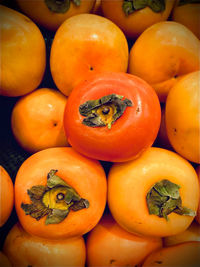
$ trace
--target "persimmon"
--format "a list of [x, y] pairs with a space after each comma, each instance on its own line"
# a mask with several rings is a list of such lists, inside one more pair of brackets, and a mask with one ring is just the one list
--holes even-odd
[[84, 0], [70, 1], [72, 0], [66, 1], [62, 1], [50, 0], [46, 1], [42, 0], [37, 0], [37, 2], [34, 0], [16, 0], [20, 9], [27, 15], [36, 22], [40, 25], [50, 30], [55, 31], [56, 31], [61, 24], [67, 19], [72, 16], [79, 14], [85, 13], [89, 13], [92, 11], [95, 1], [96, 0]]
[[134, 1], [126, 0], [102, 0], [101, 6], [103, 13], [103, 15], [112, 21], [122, 29], [125, 34], [127, 38], [135, 39], [146, 29], [152, 25], [158, 22], [167, 20], [170, 14], [174, 4], [176, 0], [168, 0], [164, 1], [160, 0], [154, 1], [144, 1], [138, 0]]
[[11, 125], [13, 134], [17, 141], [23, 149], [31, 153], [32, 153], [51, 147], [56, 147], [69, 146], [68, 142], [65, 135], [63, 125], [63, 117], [65, 106], [68, 98], [58, 91], [53, 89], [47, 88], [40, 88], [18, 99], [16, 103], [13, 108], [11, 116]]
[[0, 49], [1, 61], [0, 71], [1, 75], [0, 94], [6, 96], [14, 97], [24, 95], [32, 91], [38, 87], [43, 77], [46, 65], [46, 48], [43, 36], [36, 24], [27, 17], [19, 12], [5, 6], [0, 5], [0, 21], [1, 43]]
[[200, 2], [196, 1], [186, 0], [178, 0], [172, 10], [172, 20], [182, 24], [189, 28], [200, 40]]
[[41, 266], [62, 267], [68, 266], [85, 267], [85, 262], [86, 254], [85, 243], [83, 237], [70, 238], [59, 240], [52, 240], [40, 238], [33, 236], [29, 234], [25, 231], [18, 222], [11, 228], [11, 229], [8, 233], [3, 246], [3, 251], [7, 256], [12, 264], [13, 267]]
[[66, 20], [58, 29], [53, 40], [50, 56], [50, 67], [53, 79], [59, 90], [64, 94], [68, 96], [74, 87], [84, 80], [87, 80], [90, 74], [106, 71], [115, 71], [126, 72], [128, 64], [128, 44], [126, 38], [120, 28], [112, 22], [104, 17], [93, 14], [79, 14], [81, 15], [76, 15]]
[[174, 235], [163, 238], [163, 242], [164, 246], [170, 246], [186, 242], [195, 241], [196, 241], [200, 242], [200, 228], [199, 224], [195, 221], [193, 221], [191, 225], [184, 231], [176, 235]]
[[101, 217], [105, 208], [107, 191], [107, 186], [105, 173], [103, 168], [99, 162], [85, 157], [76, 152], [70, 147], [58, 147], [54, 148], [50, 148], [37, 152], [24, 161], [18, 171], [15, 182], [15, 207], [20, 222], [25, 231], [33, 235], [44, 238], [53, 239], [60, 239], [83, 235], [89, 231], [97, 224]]
[[189, 73], [196, 71], [200, 69], [200, 56], [199, 52], [200, 48], [200, 41], [188, 28], [181, 24], [173, 21], [163, 21], [155, 24], [146, 29], [138, 38], [131, 48], [130, 52], [128, 72], [138, 76], [145, 80], [154, 88], [158, 95], [161, 102], [165, 102], [169, 91], [177, 82], [180, 78]]
[[14, 203], [14, 189], [12, 180], [10, 176], [3, 166], [0, 166], [0, 227], [2, 227], [7, 221], [13, 209]]
[[160, 123], [161, 112], [158, 98], [151, 86], [141, 79], [135, 76], [126, 73], [110, 72], [104, 72], [91, 76], [86, 81], [81, 83], [73, 90], [68, 99], [64, 114], [64, 127], [67, 138], [72, 147], [85, 156], [99, 160], [115, 162], [120, 162], [129, 160], [139, 156], [143, 151], [152, 145], [157, 135]]
[[[195, 218], [198, 223], [200, 224], [200, 197], [199, 199], [199, 204], [198, 205], [197, 214]], [[200, 166], [199, 164], [196, 168], [197, 176], [198, 174], [199, 184], [199, 190], [200, 188]]]
[[12, 267], [11, 263], [5, 254], [1, 251], [0, 252], [0, 266], [5, 267]]
[[162, 148], [152, 147], [147, 150], [137, 159], [123, 163], [114, 163], [111, 167], [108, 176], [108, 204], [111, 212], [114, 218], [121, 227], [130, 232], [142, 235], [163, 237], [177, 234], [186, 230], [192, 222], [196, 214], [199, 198], [199, 188], [197, 175], [192, 165], [186, 160], [174, 152]]
[[160, 249], [154, 252], [148, 256], [142, 266], [143, 267], [159, 267], [157, 266], [166, 267], [175, 267], [179, 266], [184, 267], [195, 267], [199, 266], [200, 258], [200, 242], [188, 242], [176, 245], [165, 248]]
[[135, 266], [142, 263], [145, 258], [151, 253], [156, 250], [162, 247], [162, 242], [161, 238], [138, 236], [127, 232], [118, 225], [109, 214], [105, 214], [97, 225], [89, 233], [86, 240], [87, 262], [87, 267], [94, 266], [102, 267], [111, 266]]
[[174, 85], [170, 91], [166, 101], [166, 105], [165, 114], [167, 135], [172, 146], [175, 151], [188, 160], [196, 163], [200, 163], [200, 125], [199, 121], [200, 115], [200, 70], [186, 75], [178, 82]]

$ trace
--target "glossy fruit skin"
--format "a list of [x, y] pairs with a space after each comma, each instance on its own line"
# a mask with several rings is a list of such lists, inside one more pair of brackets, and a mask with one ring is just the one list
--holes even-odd
[[24, 231], [18, 221], [9, 231], [3, 246], [3, 250], [11, 262], [13, 267], [42, 266], [52, 266], [50, 267], [64, 266], [62, 267], [68, 266], [85, 267], [85, 262], [86, 254], [85, 243], [83, 237], [69, 238], [68, 239], [56, 240], [42, 239], [31, 235]]
[[[132, 39], [136, 39], [143, 31], [152, 25], [161, 21], [163, 21], [167, 20], [170, 14], [174, 4], [174, 0], [166, 0], [166, 6], [164, 11], [162, 12], [157, 12], [157, 13], [153, 11], [148, 7], [146, 7], [133, 13], [126, 16], [122, 9], [123, 1], [124, 0], [113, 0], [109, 1], [105, 0], [102, 0], [101, 6], [104, 16], [111, 20], [112, 21], [122, 29], [126, 36], [127, 37]], [[115, 12], [112, 11], [115, 10]]]
[[[78, 86], [73, 90], [69, 97], [64, 114], [64, 128], [69, 142], [74, 149], [86, 156], [100, 160], [115, 162], [126, 161], [136, 157], [146, 149], [152, 145], [157, 135], [160, 123], [161, 114], [159, 101], [153, 89], [144, 81], [137, 77], [126, 73], [107, 72], [95, 75]], [[124, 96], [132, 101], [132, 107], [127, 107], [122, 116], [112, 124], [111, 129], [106, 126], [104, 127], [88, 127], [82, 123], [83, 117], [79, 112], [79, 106], [89, 100], [97, 99], [110, 94], [115, 94]]]
[[173, 267], [178, 266], [189, 267], [187, 266], [193, 267], [197, 267], [199, 264], [200, 260], [200, 256], [199, 252], [200, 248], [200, 242], [188, 242], [184, 243], [165, 248], [163, 248], [155, 252], [148, 256], [142, 266], [143, 267], [153, 267], [162, 266], [160, 267], [168, 266]]
[[199, 53], [200, 47], [200, 41], [191, 31], [182, 24], [172, 21], [165, 21], [154, 24], [144, 31], [138, 38], [132, 47], [130, 51], [128, 72], [138, 76], [145, 80], [154, 88], [158, 95], [161, 102], [165, 102], [168, 94], [170, 90], [182, 76], [200, 69], [200, 57]]
[[196, 241], [200, 242], [200, 234], [199, 236], [200, 231], [200, 227], [198, 223], [194, 220], [190, 226], [184, 231], [176, 235], [169, 236], [164, 238], [163, 241], [164, 246], [170, 246], [186, 242]]
[[64, 132], [63, 123], [63, 115], [65, 107], [67, 101], [67, 97], [62, 94], [58, 91], [53, 89], [47, 88], [40, 88], [20, 98], [16, 103], [13, 108], [11, 116], [11, 123], [12, 131], [17, 141], [23, 149], [31, 153], [34, 153], [43, 149], [52, 147], [56, 147], [69, 146]]
[[[198, 223], [200, 224], [200, 199], [199, 197], [199, 202], [197, 212], [197, 214], [195, 218]], [[200, 166], [199, 164], [196, 168], [196, 170], [199, 182], [199, 190], [200, 188]]]
[[[97, 161], [86, 158], [76, 152], [70, 147], [61, 147], [59, 148], [50, 148], [37, 152], [27, 159], [21, 166], [17, 174], [15, 184], [15, 205], [17, 214], [22, 227], [29, 233], [39, 237], [51, 239], [60, 239], [83, 235], [84, 234], [92, 229], [99, 221], [103, 213], [106, 202], [107, 187], [105, 173], [101, 164]], [[45, 225], [46, 216], [42, 218], [38, 221], [30, 216], [25, 215], [24, 211], [21, 207], [21, 203], [30, 203], [30, 199], [26, 191], [35, 185], [46, 185], [47, 181], [47, 175], [51, 169], [58, 170], [57, 175], [59, 176], [77, 191], [79, 195], [89, 201], [89, 208], [82, 209], [76, 212], [70, 211], [67, 217], [63, 221], [58, 224], [51, 224]]]
[[36, 1], [17, 0], [17, 2], [21, 10], [25, 13], [36, 22], [46, 28], [53, 31], [56, 31], [61, 24], [68, 18], [78, 14], [85, 13], [90, 13], [93, 7], [95, 0], [93, 0], [81, 1], [81, 2], [80, 6], [77, 6], [71, 3], [68, 11], [63, 13], [59, 13], [53, 12], [49, 9], [44, 0], [39, 0], [36, 5]]
[[178, 0], [172, 11], [172, 20], [175, 21], [184, 25], [188, 28], [200, 39], [200, 27], [199, 29], [200, 21], [200, 4], [198, 3], [190, 3], [182, 5], [178, 5], [178, 4], [180, 1]]
[[128, 43], [122, 31], [112, 22], [104, 17], [93, 14], [79, 14], [68, 19], [61, 25], [56, 33], [52, 44], [50, 58], [50, 66], [53, 79], [59, 90], [64, 94], [68, 96], [72, 90], [78, 83], [83, 81], [88, 78], [90, 74], [105, 71], [117, 71], [126, 72], [128, 64]]
[[200, 126], [199, 122], [200, 110], [200, 87], [199, 85], [200, 71], [189, 74], [182, 78], [171, 90], [167, 98], [165, 114], [167, 134], [170, 142], [175, 151], [188, 160], [196, 163], [200, 163]]
[[167, 179], [181, 187], [180, 192], [179, 191], [182, 201], [182, 205], [196, 211], [198, 206], [199, 196], [198, 178], [192, 165], [183, 158], [174, 152], [164, 149], [155, 147], [151, 147], [146, 151], [137, 159], [123, 163], [115, 163], [110, 169], [108, 176], [108, 205], [114, 218], [119, 224], [121, 227], [130, 232], [142, 235], [163, 237], [177, 234], [187, 229], [194, 218], [194, 216], [179, 215], [173, 212], [168, 215], [168, 221], [153, 214], [149, 214], [146, 198], [147, 193], [154, 184], [163, 179]]
[[146, 256], [147, 256], [154, 251], [162, 247], [162, 242], [161, 238], [151, 238], [134, 235], [129, 233], [120, 227], [113, 219], [110, 215], [105, 214], [95, 228], [88, 234], [86, 242], [87, 260], [87, 266], [100, 266], [104, 267], [109, 266], [134, 266], [142, 263]]
[[44, 39], [39, 29], [29, 18], [18, 12], [4, 6], [0, 6], [0, 15], [1, 45], [0, 49], [1, 59], [1, 69], [0, 67], [1, 79], [0, 94], [6, 96], [14, 97], [24, 95], [36, 89], [42, 80], [46, 65], [46, 48]]
[[0, 166], [0, 227], [2, 227], [7, 221], [13, 209], [14, 203], [14, 189], [12, 180], [10, 176], [3, 166]]

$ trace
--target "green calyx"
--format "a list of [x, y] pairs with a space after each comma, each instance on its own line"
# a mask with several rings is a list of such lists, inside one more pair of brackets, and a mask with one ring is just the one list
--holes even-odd
[[114, 94], [110, 94], [96, 100], [91, 100], [87, 101], [81, 105], [80, 104], [79, 110], [80, 114], [85, 117], [82, 122], [84, 124], [87, 126], [92, 127], [99, 127], [108, 126], [109, 129], [111, 129], [111, 125], [118, 119], [122, 116], [127, 107], [133, 106], [132, 105], [132, 101], [126, 98], [123, 100], [123, 96], [118, 95]]
[[76, 7], [80, 6], [80, 1], [82, 0], [45, 0], [45, 4], [46, 4], [50, 11], [57, 13], [64, 13], [68, 11], [70, 7], [71, 1]]
[[168, 220], [168, 215], [173, 212], [182, 215], [195, 216], [196, 214], [194, 211], [186, 207], [182, 207], [182, 201], [179, 192], [180, 186], [176, 184], [164, 179], [154, 184], [147, 194], [146, 198], [147, 202], [148, 209], [150, 214], [153, 214], [165, 219]]
[[181, 6], [187, 4], [196, 4], [200, 3], [200, 0], [179, 0], [178, 5], [179, 6]]
[[55, 224], [59, 223], [64, 220], [67, 216], [69, 214], [70, 210], [77, 211], [81, 209], [89, 207], [89, 202], [85, 199], [81, 198], [76, 191], [63, 180], [58, 176], [54, 174], [58, 171], [52, 169], [47, 176], [47, 186], [37, 185], [30, 188], [27, 192], [32, 202], [31, 204], [26, 204], [22, 203], [21, 207], [25, 212], [26, 215], [29, 215], [39, 221], [42, 217], [47, 216], [45, 223], [46, 225], [51, 224]]
[[123, 0], [123, 4], [122, 7], [123, 11], [125, 14], [127, 16], [135, 12], [136, 11], [140, 10], [146, 7], [152, 8], [150, 9], [155, 12], [157, 12], [155, 13], [161, 12], [165, 10], [165, 0]]

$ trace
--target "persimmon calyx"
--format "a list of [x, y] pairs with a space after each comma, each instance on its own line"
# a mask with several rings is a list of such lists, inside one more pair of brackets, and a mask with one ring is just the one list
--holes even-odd
[[45, 0], [45, 3], [49, 10], [56, 13], [64, 13], [68, 11], [70, 7], [71, 1], [76, 6], [80, 6], [80, 4], [81, 0]]
[[180, 186], [168, 180], [164, 179], [159, 182], [155, 183], [148, 192], [146, 197], [148, 209], [150, 214], [153, 214], [165, 219], [168, 220], [168, 215], [173, 212], [178, 213], [176, 214], [182, 215], [195, 216], [196, 212], [186, 207], [182, 207], [182, 202], [179, 191], [180, 187]]
[[21, 207], [25, 212], [26, 215], [29, 215], [39, 221], [42, 217], [47, 216], [45, 223], [46, 225], [51, 224], [55, 224], [59, 223], [64, 220], [67, 216], [69, 214], [70, 210], [77, 211], [84, 208], [88, 208], [89, 204], [88, 200], [81, 198], [77, 192], [61, 178], [54, 174], [58, 171], [53, 169], [47, 174], [47, 186], [37, 185], [30, 188], [27, 192], [32, 202], [31, 204], [26, 204], [22, 203]]
[[125, 14], [127, 16], [137, 11], [146, 7], [152, 8], [150, 9], [155, 12], [157, 12], [155, 13], [161, 12], [165, 10], [165, 0], [130, 0], [123, 0], [123, 3], [122, 7], [123, 11]]
[[95, 100], [91, 100], [87, 101], [79, 106], [79, 111], [81, 115], [85, 117], [82, 122], [84, 124], [87, 126], [92, 127], [99, 127], [106, 126], [110, 129], [112, 124], [118, 119], [122, 116], [127, 107], [133, 106], [132, 101], [126, 98], [124, 100], [122, 96], [116, 94], [112, 94], [104, 96], [103, 96], [102, 98]]

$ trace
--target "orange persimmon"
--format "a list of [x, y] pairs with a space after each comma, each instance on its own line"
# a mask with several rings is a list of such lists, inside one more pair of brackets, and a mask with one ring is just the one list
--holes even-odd
[[92, 229], [99, 221], [103, 213], [106, 202], [107, 186], [105, 173], [103, 168], [99, 162], [82, 156], [76, 152], [70, 147], [58, 147], [56, 148], [50, 148], [37, 152], [24, 161], [18, 171], [15, 182], [15, 205], [17, 214], [22, 227], [29, 233], [39, 237], [51, 239], [59, 239], [83, 235]]
[[20, 9], [28, 16], [40, 25], [50, 30], [56, 31], [61, 24], [68, 18], [78, 14], [86, 13], [90, 13], [94, 5], [95, 1], [96, 0], [86, 0], [70, 1], [72, 0], [66, 1], [61, 1], [51, 0], [47, 1], [41, 0], [34, 1], [36, 0], [15, 0], [18, 4]]
[[64, 132], [63, 123], [63, 117], [65, 106], [67, 101], [67, 97], [62, 94], [58, 91], [53, 89], [47, 88], [40, 88], [18, 99], [13, 108], [11, 116], [11, 125], [13, 134], [17, 141], [23, 149], [31, 153], [39, 151], [47, 148], [54, 147], [69, 146]]
[[[198, 223], [200, 224], [200, 197], [199, 199], [199, 204], [198, 205], [197, 214], [195, 218]], [[199, 184], [199, 190], [200, 188], [200, 166], [199, 164], [196, 168], [197, 176], [198, 174]]]
[[0, 252], [0, 266], [5, 267], [12, 267], [11, 263], [6, 255], [1, 251]]
[[157, 266], [164, 267], [197, 267], [199, 266], [200, 258], [200, 242], [188, 242], [184, 243], [160, 249], [154, 252], [148, 256], [142, 266], [143, 267], [159, 267]]
[[4, 254], [8, 257], [13, 267], [41, 266], [50, 267], [76, 267], [85, 267], [85, 262], [86, 254], [85, 243], [83, 237], [70, 238], [59, 240], [52, 240], [40, 238], [31, 235], [26, 232], [21, 226], [18, 221], [11, 229], [8, 233], [3, 246], [3, 250]]
[[1, 57], [0, 74], [0, 93], [1, 95], [14, 97], [24, 95], [36, 89], [42, 80], [46, 65], [46, 48], [44, 39], [38, 27], [26, 16], [8, 7], [0, 5], [0, 26], [1, 38], [0, 53]]
[[178, 0], [173, 8], [172, 13], [172, 20], [182, 24], [189, 28], [200, 40], [200, 4], [198, 1], [184, 0]]
[[192, 222], [196, 214], [199, 200], [199, 188], [197, 175], [192, 165], [186, 160], [174, 152], [164, 149], [155, 147], [151, 147], [138, 158], [134, 160], [124, 163], [114, 163], [111, 167], [108, 176], [108, 204], [111, 212], [115, 220], [126, 230], [133, 233], [137, 233], [143, 235], [164, 237], [177, 234], [186, 230]]
[[126, 37], [136, 39], [145, 29], [158, 22], [167, 20], [170, 14], [174, 4], [176, 0], [170, 0], [162, 1], [158, 0], [154, 1], [146, 1], [146, 2], [139, 0], [132, 1], [126, 0], [101, 0], [101, 8], [103, 12], [103, 15], [112, 21], [122, 29], [126, 36]]
[[109, 214], [105, 214], [95, 228], [90, 231], [88, 235], [86, 240], [87, 262], [87, 266], [90, 267], [96, 266], [100, 267], [113, 266], [135, 266], [142, 263], [145, 258], [151, 253], [156, 250], [162, 247], [162, 242], [161, 238], [151, 237], [139, 236], [129, 233], [119, 226], [113, 219]]
[[111, 21], [101, 16], [93, 14], [79, 14], [81, 15], [76, 15], [66, 20], [59, 28], [56, 33], [52, 44], [50, 56], [50, 67], [53, 79], [56, 85], [61, 92], [68, 96], [74, 87], [80, 82], [87, 80], [90, 74], [106, 71], [126, 72], [128, 64], [128, 43], [123, 33], [118, 26]]
[[0, 166], [0, 227], [4, 225], [8, 219], [12, 211], [14, 204], [14, 189], [12, 180], [10, 176], [3, 166]]
[[133, 45], [130, 51], [129, 62], [129, 68], [128, 72], [140, 77], [150, 84], [154, 88], [158, 95], [161, 102], [165, 102], [169, 91], [177, 82], [182, 76], [200, 69], [200, 41], [188, 28], [181, 24], [173, 21], [163, 21], [165, 22], [160, 22], [153, 25], [148, 28], [141, 34]]

